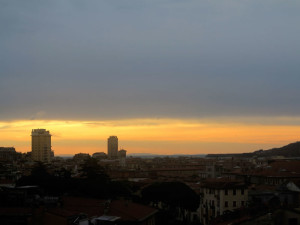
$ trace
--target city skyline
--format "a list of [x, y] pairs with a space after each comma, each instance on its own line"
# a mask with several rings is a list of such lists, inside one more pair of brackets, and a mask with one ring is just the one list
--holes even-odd
[[64, 1], [56, 0], [41, 2], [36, 0], [22, 1], [3, 0], [0, 4], [0, 63], [0, 146], [14, 146], [17, 151], [30, 152], [30, 130], [40, 127], [51, 131], [54, 154], [66, 154], [106, 152], [106, 138], [112, 134], [118, 136], [121, 146], [125, 146], [129, 153], [196, 154], [249, 152], [259, 149], [268, 149], [299, 141], [300, 125], [300, 54], [299, 1], [240, 1], [230, 0], [225, 2], [157, 0], [149, 1], [132, 0], [128, 1]]
[[[300, 131], [297, 126], [282, 126], [276, 129], [271, 125], [258, 125], [250, 127], [248, 125], [242, 126], [238, 124], [231, 123], [230, 129], [225, 125], [216, 124], [210, 127], [209, 124], [199, 124], [195, 123], [183, 124], [178, 120], [174, 120], [164, 121], [164, 125], [158, 118], [155, 125], [155, 120], [148, 120], [141, 125], [132, 126], [138, 121], [123, 121], [122, 127], [118, 120], [118, 126], [113, 125], [113, 121], [99, 124], [88, 122], [71, 121], [65, 122], [56, 121], [48, 122], [43, 122], [51, 132], [52, 140], [52, 149], [56, 155], [73, 155], [77, 153], [87, 153], [92, 154], [96, 152], [107, 152], [107, 133], [118, 133], [121, 143], [119, 148], [121, 149], [125, 146], [129, 153], [135, 153], [170, 154], [198, 154], [221, 153], [236, 153], [251, 152], [260, 149], [268, 149], [285, 145], [297, 141], [297, 135]], [[11, 124], [4, 129], [0, 130], [1, 139], [9, 139], [2, 146], [14, 146], [18, 152], [30, 152], [30, 135], [23, 130], [32, 125], [32, 122], [25, 122], [22, 127], [19, 121], [15, 127]], [[215, 141], [216, 135], [223, 137]], [[34, 121], [35, 124], [43, 123], [40, 121]], [[266, 143], [265, 138], [268, 138], [269, 143]], [[133, 132], [128, 134], [128, 129]], [[169, 134], [170, 128], [173, 132]], [[281, 135], [282, 131], [286, 135]], [[186, 136], [181, 136], [184, 132]], [[247, 135], [250, 131], [251, 135]], [[198, 132], [198, 136], [194, 135]], [[3, 128], [3, 124], [0, 124]]]

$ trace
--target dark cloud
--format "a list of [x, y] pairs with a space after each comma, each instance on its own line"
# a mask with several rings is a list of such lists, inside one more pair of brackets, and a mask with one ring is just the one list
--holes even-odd
[[230, 1], [223, 2], [201, 1], [174, 1], [166, 0], [142, 1], [138, 0], [124, 1], [62, 1], [56, 0], [44, 2], [38, 1], [15, 1], [7, 0], [0, 3], [0, 60], [1, 64], [0, 73], [0, 119], [29, 118], [88, 119], [149, 117], [186, 117], [229, 116], [283, 116], [299, 116], [300, 112], [300, 75], [300, 47], [299, 42], [300, 38], [299, 15], [300, 3], [295, 1]]

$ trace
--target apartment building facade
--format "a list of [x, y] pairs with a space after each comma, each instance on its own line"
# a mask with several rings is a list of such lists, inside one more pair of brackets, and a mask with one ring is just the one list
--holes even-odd
[[224, 214], [229, 211], [233, 211], [239, 208], [246, 206], [248, 199], [248, 190], [246, 186], [243, 182], [230, 180], [221, 178], [219, 179], [211, 179], [206, 181], [201, 184], [200, 193], [201, 198], [200, 199], [200, 208], [199, 206], [200, 221], [205, 225], [209, 224], [209, 222], [215, 218]]
[[31, 151], [32, 159], [35, 161], [46, 162], [46, 163], [50, 162], [52, 154], [51, 147], [51, 136], [50, 132], [45, 129], [33, 129], [31, 134], [32, 140], [32, 153]]

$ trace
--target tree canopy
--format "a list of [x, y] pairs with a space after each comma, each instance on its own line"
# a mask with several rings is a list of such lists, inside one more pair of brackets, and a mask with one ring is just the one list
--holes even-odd
[[87, 158], [81, 166], [81, 170], [80, 171], [83, 177], [87, 178], [88, 179], [94, 179], [101, 180], [104, 182], [108, 181], [109, 177], [108, 176], [105, 172], [103, 167], [100, 165], [98, 163], [97, 159], [90, 157], [88, 158]]
[[156, 182], [158, 183], [154, 183], [147, 187], [142, 190], [142, 197], [145, 201], [149, 202], [153, 201], [157, 202], [161, 202], [171, 207], [178, 207], [186, 209], [193, 211], [197, 209], [199, 205], [200, 200], [198, 195], [189, 187], [185, 184], [180, 182]]

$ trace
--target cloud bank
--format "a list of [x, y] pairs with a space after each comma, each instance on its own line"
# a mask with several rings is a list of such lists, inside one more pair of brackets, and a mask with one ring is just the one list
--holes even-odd
[[3, 0], [0, 4], [0, 63], [0, 120], [29, 119], [60, 119], [87, 120], [130, 118], [196, 118], [226, 116], [230, 117], [243, 116], [277, 116], [296, 117], [300, 115], [300, 62], [300, 25], [300, 3], [296, 1], [235, 1], [231, 0], [222, 2], [203, 0], [176, 1], [167, 0], [81, 1], [77, 0], [67, 1], [54, 0], [43, 2], [37, 0], [21, 1]]

